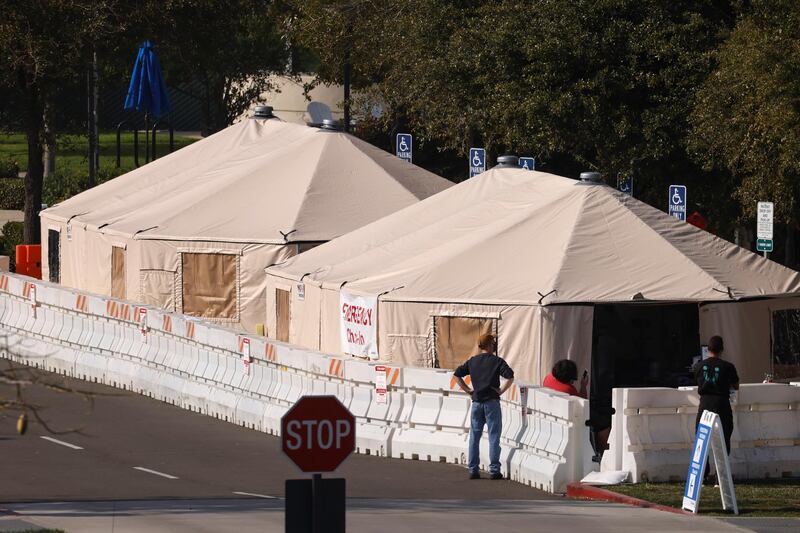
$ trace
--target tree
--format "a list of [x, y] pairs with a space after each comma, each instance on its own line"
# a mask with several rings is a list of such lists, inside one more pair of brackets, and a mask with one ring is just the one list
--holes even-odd
[[800, 82], [800, 4], [790, 0], [754, 0], [745, 12], [728, 40], [718, 51], [719, 65], [700, 89], [696, 106], [691, 116], [692, 131], [691, 146], [696, 157], [709, 168], [729, 173], [735, 178], [735, 197], [741, 205], [742, 221], [753, 218], [758, 201], [774, 201], [776, 221], [787, 224], [790, 229], [787, 240], [787, 264], [795, 264], [793, 246], [800, 214]]
[[25, 206], [24, 243], [40, 243], [40, 225], [38, 215], [42, 202], [43, 164], [44, 120], [45, 104], [61, 83], [83, 73], [86, 62], [87, 47], [92, 41], [100, 39], [124, 26], [119, 11], [125, 2], [114, 0], [39, 0], [27, 2], [0, 0], [0, 48], [3, 52], [0, 58], [0, 83], [14, 88], [23, 104], [23, 123], [28, 145], [28, 166], [25, 181]]
[[141, 32], [152, 38], [157, 46], [168, 83], [174, 84], [179, 81], [198, 81], [202, 87], [201, 100], [206, 133], [212, 133], [229, 125], [266, 91], [272, 89], [271, 75], [285, 71], [288, 54], [280, 25], [276, 23], [272, 10], [272, 2], [268, 0], [173, 0], [166, 2], [150, 2]]
[[535, 156], [549, 170], [575, 176], [580, 170], [599, 170], [613, 183], [618, 173], [636, 176], [637, 196], [662, 207], [666, 204], [666, 186], [670, 180], [704, 187], [691, 198], [711, 206], [726, 182], [709, 182], [708, 175], [687, 154], [688, 115], [693, 106], [696, 91], [714, 67], [713, 52], [728, 34], [735, 21], [735, 7], [728, 0], [686, 0], [663, 2], [656, 0], [586, 0], [543, 2], [516, 0], [480, 1], [408, 0], [399, 4], [352, 0], [337, 2], [312, 1], [294, 4], [292, 24], [295, 39], [319, 54], [323, 67], [318, 74], [322, 81], [342, 81], [339, 75], [348, 11], [357, 13], [350, 43], [355, 85], [360, 88], [362, 117], [376, 105], [382, 106], [387, 130], [399, 122], [409, 124], [420, 138], [465, 156], [470, 146], [485, 146], [494, 156], [504, 152]]

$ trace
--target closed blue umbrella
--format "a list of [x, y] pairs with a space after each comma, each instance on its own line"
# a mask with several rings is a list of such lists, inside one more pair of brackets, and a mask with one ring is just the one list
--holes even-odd
[[135, 109], [158, 117], [170, 111], [171, 106], [157, 57], [150, 41], [144, 41], [140, 47], [138, 52], [124, 106], [126, 110]]

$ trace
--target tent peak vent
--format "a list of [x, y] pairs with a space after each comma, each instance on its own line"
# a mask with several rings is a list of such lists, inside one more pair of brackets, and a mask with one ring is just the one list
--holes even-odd
[[338, 132], [343, 130], [336, 120], [328, 119], [324, 119], [320, 128], [321, 130], [328, 131], [333, 131]]
[[519, 158], [515, 155], [505, 155], [497, 157], [497, 165], [493, 168], [519, 168]]
[[273, 107], [266, 105], [259, 105], [255, 107], [251, 118], [256, 119], [266, 119], [277, 118], [273, 113]]
[[588, 185], [598, 185], [604, 183], [601, 174], [598, 172], [582, 172], [580, 175], [580, 183]]

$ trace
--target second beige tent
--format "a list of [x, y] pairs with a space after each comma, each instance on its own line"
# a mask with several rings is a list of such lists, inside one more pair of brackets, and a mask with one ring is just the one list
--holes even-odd
[[[776, 306], [783, 309], [799, 309], [800, 274], [681, 221], [596, 181], [577, 181], [545, 173], [509, 168], [497, 168], [279, 265], [267, 269], [267, 321], [273, 329], [284, 323], [288, 341], [324, 351], [370, 356], [395, 364], [452, 368], [475, 352], [474, 340], [480, 332], [491, 331], [498, 335], [499, 351], [524, 380], [540, 383], [556, 359], [574, 358], [581, 368], [592, 368], [592, 353], [625, 352], [623, 343], [639, 334], [641, 350], [665, 351], [665, 356], [647, 363], [647, 353], [614, 362], [618, 384], [625, 374], [666, 379], [670, 372], [682, 372], [700, 352], [700, 338], [715, 332], [726, 335], [730, 356], [739, 366], [743, 379], [758, 380], [770, 369], [770, 331], [759, 317], [757, 327], [747, 328], [751, 306]], [[595, 367], [598, 382], [606, 368]]]

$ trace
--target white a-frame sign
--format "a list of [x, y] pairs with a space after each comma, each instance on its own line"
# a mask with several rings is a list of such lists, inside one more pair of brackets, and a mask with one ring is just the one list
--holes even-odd
[[682, 508], [696, 514], [698, 510], [703, 478], [709, 454], [709, 447], [713, 454], [723, 507], [726, 510], [731, 510], [738, 515], [738, 509], [730, 466], [719, 416], [711, 411], [704, 411], [697, 429], [692, 455], [685, 486]]

